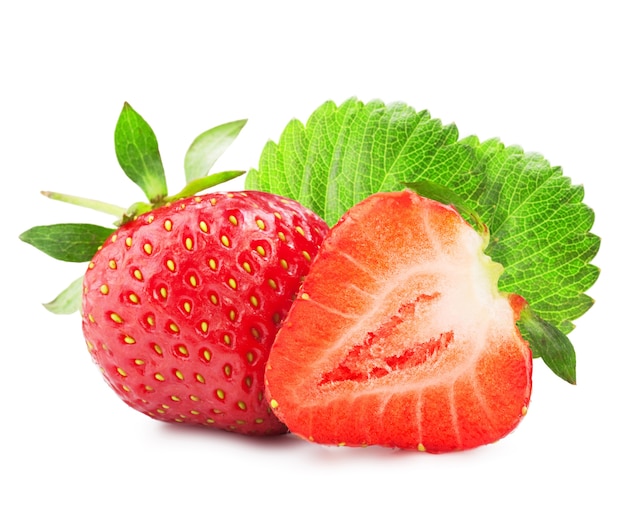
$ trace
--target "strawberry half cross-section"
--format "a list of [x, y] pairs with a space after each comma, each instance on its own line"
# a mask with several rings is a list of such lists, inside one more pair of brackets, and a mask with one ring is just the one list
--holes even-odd
[[520, 296], [499, 293], [497, 283], [503, 268], [484, 254], [485, 238], [470, 226], [453, 207], [422, 197], [411, 190], [374, 194], [349, 210], [327, 236], [275, 341], [266, 366], [266, 397], [276, 414], [294, 434], [316, 443], [352, 446], [380, 445], [435, 453], [468, 449], [491, 443], [510, 433], [526, 414], [531, 392], [532, 352], [515, 324], [526, 301]]

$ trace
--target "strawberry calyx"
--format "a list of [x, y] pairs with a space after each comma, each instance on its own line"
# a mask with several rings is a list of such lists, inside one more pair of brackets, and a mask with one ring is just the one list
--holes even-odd
[[[235, 139], [247, 121], [239, 120], [219, 125], [208, 130], [196, 137], [189, 147], [184, 160], [186, 183], [181, 191], [169, 196], [156, 136], [149, 124], [126, 102], [123, 107], [116, 125], [114, 137], [116, 156], [123, 171], [145, 194], [147, 201], [138, 201], [126, 208], [99, 200], [51, 191], [41, 191], [44, 196], [54, 200], [98, 211], [115, 217], [114, 228], [100, 226], [94, 224], [70, 223], [36, 226], [22, 233], [19, 238], [57, 260], [68, 262], [88, 262], [111, 234], [119, 227], [146, 213], [199, 193], [243, 175], [246, 171], [232, 170], [209, 174], [210, 170], [219, 157]], [[80, 308], [80, 276], [52, 301], [44, 305], [50, 312], [61, 314], [72, 313]]]

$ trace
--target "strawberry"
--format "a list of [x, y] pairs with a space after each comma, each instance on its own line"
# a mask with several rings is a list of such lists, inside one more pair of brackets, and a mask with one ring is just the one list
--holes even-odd
[[275, 341], [265, 369], [266, 396], [279, 419], [300, 437], [317, 443], [353, 446], [375, 445], [420, 450], [434, 453], [468, 449], [493, 442], [513, 431], [527, 411], [531, 390], [532, 354], [515, 323], [527, 303], [521, 296], [498, 293], [497, 282], [503, 268], [484, 254], [485, 239], [465, 221], [455, 208], [407, 191], [374, 194], [349, 210], [328, 234]]
[[276, 333], [328, 228], [321, 219], [294, 201], [261, 192], [215, 193], [184, 199], [145, 214], [119, 228], [104, 244], [91, 261], [84, 278], [83, 303], [83, 331], [91, 354], [109, 384], [128, 405], [158, 420], [199, 424], [250, 434], [271, 434], [285, 432], [286, 428], [272, 413], [263, 396], [263, 377], [265, 362]]
[[207, 174], [213, 163], [238, 134], [246, 121], [229, 122], [210, 129], [196, 138], [185, 155], [186, 186], [170, 197], [154, 131], [126, 102], [115, 129], [116, 156], [126, 175], [142, 189], [149, 202], [138, 202], [126, 209], [96, 200], [52, 192], [43, 193], [51, 198], [115, 215], [114, 228], [76, 222], [32, 227], [19, 238], [61, 261], [89, 263], [85, 273], [45, 307], [53, 312], [66, 314], [81, 310], [83, 334], [92, 357], [113, 390], [131, 407], [157, 420], [195, 424], [247, 434], [278, 434], [288, 429], [275, 417], [264, 398], [263, 374], [270, 346], [329, 227], [319, 216], [296, 202], [264, 191], [199, 193], [244, 174], [240, 170]]

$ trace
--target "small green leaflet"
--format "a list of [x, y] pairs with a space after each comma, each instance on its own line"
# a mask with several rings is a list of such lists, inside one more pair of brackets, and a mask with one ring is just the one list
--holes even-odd
[[190, 146], [185, 156], [184, 164], [186, 179], [187, 183], [206, 176], [216, 161], [233, 142], [247, 122], [247, 120], [238, 120], [220, 125], [208, 130], [196, 137]]
[[86, 262], [91, 260], [97, 250], [114, 231], [113, 229], [91, 224], [67, 223], [42, 226], [36, 226], [22, 233], [19, 237], [22, 241], [28, 243], [57, 260], [69, 262]]
[[116, 125], [114, 136], [116, 156], [120, 165], [128, 177], [140, 187], [150, 202], [154, 203], [158, 202], [168, 194], [164, 170], [155, 133], [149, 125], [129, 104], [125, 103]]
[[83, 280], [83, 275], [75, 280], [51, 302], [44, 304], [44, 307], [49, 311], [55, 314], [71, 314], [80, 310], [82, 302]]
[[[506, 268], [498, 284], [501, 291], [520, 294], [530, 303], [536, 323], [528, 318], [521, 328], [536, 357], [543, 357], [545, 362], [556, 374], [570, 382], [575, 381], [575, 356], [566, 335], [573, 329], [572, 321], [586, 312], [594, 301], [585, 293], [597, 279], [600, 270], [590, 263], [598, 251], [601, 240], [590, 232], [594, 219], [593, 211], [583, 204], [583, 187], [572, 185], [559, 168], [551, 166], [541, 155], [525, 152], [519, 147], [506, 147], [496, 139], [480, 142], [475, 136], [459, 140], [456, 126], [444, 126], [425, 111], [418, 112], [403, 103], [385, 104], [379, 101], [364, 103], [352, 98], [339, 105], [327, 101], [314, 112], [305, 124], [293, 119], [285, 128], [278, 143], [268, 141], [261, 155], [257, 169], [247, 172], [246, 188], [271, 192], [295, 199], [310, 208], [332, 225], [352, 206], [373, 193], [404, 189], [406, 182], [426, 181], [448, 188], [473, 210], [489, 229], [490, 241], [485, 252]], [[547, 333], [548, 328], [557, 328], [556, 333]]]

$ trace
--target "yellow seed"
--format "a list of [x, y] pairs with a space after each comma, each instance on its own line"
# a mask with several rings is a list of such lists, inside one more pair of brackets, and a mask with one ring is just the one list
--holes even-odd
[[184, 312], [185, 311], [188, 315], [191, 311], [191, 303], [187, 301], [185, 301], [183, 305]]
[[170, 219], [166, 219], [164, 222], [164, 227], [166, 231], [171, 231], [172, 229], [173, 224], [171, 220]]
[[153, 248], [151, 244], [147, 243], [145, 245], [144, 243], [143, 249], [146, 254], [151, 255], [153, 251]]
[[183, 380], [184, 378], [183, 374], [178, 370], [176, 370], [175, 373], [175, 375], [178, 379]]
[[172, 398], [170, 399], [176, 402], [180, 402], [181, 399], [177, 396], [173, 395], [169, 398]]
[[165, 412], [165, 410], [161, 409], [157, 409], [157, 412], [161, 414], [164, 414]]
[[228, 280], [228, 284], [232, 289], [236, 289], [237, 287], [237, 283], [235, 279], [231, 278]]
[[280, 262], [281, 267], [285, 269], [288, 269], [288, 264], [286, 260], [285, 259], [281, 259]]
[[169, 270], [173, 272], [175, 271], [176, 267], [175, 262], [172, 260], [170, 259], [166, 261], [166, 265]]
[[235, 310], [230, 310], [229, 313], [229, 319], [234, 322], [236, 320], [237, 316]]
[[147, 316], [146, 321], [148, 325], [152, 327], [153, 326], [155, 325], [155, 321], [154, 316], [150, 315], [151, 316]]
[[224, 374], [228, 377], [230, 377], [232, 373], [232, 366], [228, 364], [225, 364], [223, 370], [224, 370]]
[[154, 351], [159, 355], [162, 355], [163, 353], [162, 349], [158, 344], [154, 344], [153, 347]]
[[426, 450], [425, 446], [421, 443], [419, 443], [417, 447], [417, 450], [421, 452], [425, 452]]
[[236, 217], [232, 215], [229, 216], [229, 220], [234, 226], [238, 225], [238, 221]]
[[217, 295], [213, 294], [211, 294], [209, 298], [210, 298], [211, 303], [214, 303], [212, 304], [217, 305], [219, 300], [218, 301]]
[[138, 280], [143, 280], [143, 276], [141, 271], [139, 269], [135, 269], [133, 272], [133, 276]]
[[162, 287], [159, 292], [161, 296], [163, 299], [167, 298], [167, 289], [164, 287]]
[[256, 249], [257, 253], [263, 257], [265, 257], [266, 253], [265, 248], [261, 246], [260, 245], [256, 247]]
[[206, 222], [205, 221], [201, 221], [199, 224], [200, 229], [205, 233], [209, 232], [208, 231], [208, 227]]
[[211, 355], [210, 351], [206, 350], [204, 350], [203, 355], [204, 358], [208, 363], [211, 359]]
[[88, 269], [93, 269], [95, 266], [96, 265], [92, 262], [94, 261], [90, 261], [88, 265]]
[[217, 397], [221, 400], [224, 400], [225, 396], [225, 394], [223, 390], [219, 389], [217, 389], [216, 392]]
[[305, 233], [302, 227], [300, 226], [296, 226], [296, 230], [300, 235], [305, 236]]
[[252, 363], [254, 360], [254, 354], [252, 352], [248, 352], [246, 355], [246, 358], [249, 363]]
[[250, 388], [252, 384], [252, 380], [250, 376], [246, 376], [244, 380], [247, 387]]
[[188, 349], [183, 345], [179, 345], [177, 349], [180, 354], [184, 356], [188, 356]]
[[231, 339], [230, 335], [226, 334], [223, 335], [223, 340], [225, 344], [230, 345], [231, 343]]
[[526, 415], [528, 411], [528, 407], [527, 406], [523, 406], [522, 409], [522, 416], [525, 416]]
[[284, 233], [282, 231], [278, 233], [278, 236], [280, 240], [284, 242], [286, 241], [286, 237]]
[[217, 263], [215, 259], [211, 258], [208, 262], [209, 267], [214, 271], [217, 269]]
[[268, 284], [271, 288], [275, 290], [277, 289], [277, 285], [276, 281], [272, 279], [268, 279]]
[[311, 261], [311, 257], [309, 253], [306, 251], [302, 251], [302, 254], [304, 258], [308, 261]]
[[206, 321], [202, 321], [200, 326], [202, 331], [202, 332], [206, 333], [208, 330], [208, 323]]
[[195, 410], [190, 410], [190, 414], [191, 414], [195, 416], [199, 415], [200, 413], [199, 411]]
[[242, 265], [243, 269], [248, 273], [251, 273], [252, 271], [251, 265], [247, 262], [243, 262]]
[[144, 388], [147, 391], [154, 391], [154, 388], [153, 387], [149, 385], [145, 385]]
[[238, 403], [237, 404], [240, 409], [245, 411], [247, 408], [246, 403], [242, 401], [238, 401]]
[[111, 313], [110, 315], [110, 319], [116, 323], [120, 324], [121, 323], [123, 322], [122, 318], [117, 314], [115, 313]]
[[117, 366], [117, 371], [122, 377], [126, 377], [127, 375], [127, 374], [122, 368], [118, 367]]
[[300, 296], [301, 299], [304, 300], [309, 300], [310, 298], [309, 294], [307, 293], [302, 293]]
[[346, 446], [346, 443], [345, 442], [341, 442], [337, 444], [338, 447], [342, 447]]
[[217, 202], [217, 199], [215, 198], [211, 198], [210, 201], [211, 205], [215, 206]]
[[258, 219], [257, 218], [256, 223], [259, 229], [264, 230], [265, 230], [266, 227], [264, 221], [260, 219]]
[[256, 296], [252, 295], [250, 298], [250, 302], [254, 307], [258, 307], [259, 303], [258, 299]]
[[137, 365], [143, 365], [146, 363], [143, 360], [139, 359], [135, 359], [134, 362]]
[[134, 344], [136, 343], [135, 339], [129, 336], [127, 336], [124, 338], [124, 342], [127, 344]]
[[190, 395], [190, 397], [189, 398], [195, 402], [201, 401], [200, 400], [200, 398], [198, 396], [194, 395]]
[[154, 221], [154, 217], [155, 216], [151, 215], [147, 217], [147, 221], [149, 224], [153, 222]]
[[135, 304], [139, 303], [139, 298], [136, 294], [132, 293], [131, 292], [128, 296], [129, 301]]
[[109, 293], [109, 287], [105, 284], [103, 284], [100, 288], [100, 290], [101, 294], [106, 295]]
[[116, 261], [113, 259], [111, 259], [108, 264], [109, 268], [110, 268], [114, 270], [118, 267], [117, 266]]
[[207, 420], [206, 418], [206, 423], [209, 424], [214, 424], [215, 422], [216, 421], [210, 418], [208, 418]]
[[165, 380], [164, 376], [162, 374], [158, 373], [157, 372], [154, 376], [156, 380], [161, 381], [161, 382]]
[[200, 374], [196, 374], [195, 376], [196, 380], [200, 383], [205, 383], [205, 378]]
[[161, 406], [162, 408], [168, 410], [166, 409], [170, 409], [170, 406], [166, 404], [161, 404]]
[[270, 404], [270, 405], [272, 409], [276, 409], [278, 407], [278, 403], [275, 399], [271, 399]]
[[130, 392], [131, 391], [129, 387], [125, 385], [122, 385], [122, 389], [127, 392]]
[[260, 337], [260, 333], [256, 328], [252, 327], [250, 330], [252, 335], [255, 339], [259, 339]]
[[193, 239], [189, 237], [185, 239], [185, 248], [190, 251], [193, 250]]
[[189, 284], [193, 287], [197, 287], [198, 281], [197, 283], [197, 279], [195, 275], [191, 275], [189, 278]]
[[281, 220], [282, 218], [281, 214], [278, 212], [274, 212], [274, 216], [278, 219]]
[[222, 244], [226, 247], [230, 247], [230, 242], [229, 238], [225, 235], [222, 235], [220, 239]]

